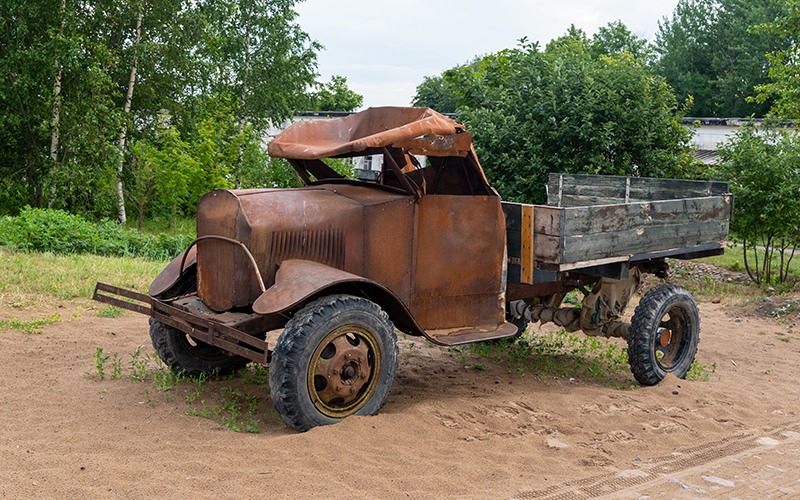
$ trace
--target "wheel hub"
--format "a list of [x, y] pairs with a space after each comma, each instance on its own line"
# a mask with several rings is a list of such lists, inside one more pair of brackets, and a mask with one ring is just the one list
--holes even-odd
[[655, 352], [657, 363], [666, 371], [672, 371], [679, 361], [683, 340], [683, 333], [685, 329], [685, 317], [682, 312], [678, 308], [673, 308], [668, 310], [664, 316], [656, 333], [655, 340]]
[[381, 360], [376, 355], [375, 339], [368, 330], [351, 325], [338, 328], [329, 334], [320, 344], [316, 350], [309, 368], [308, 378], [309, 392], [313, 402], [321, 412], [333, 417], [340, 418], [356, 412], [375, 390]]
[[671, 340], [672, 334], [671, 330], [666, 328], [661, 328], [659, 335], [659, 343], [661, 347], [665, 347], [669, 344]]

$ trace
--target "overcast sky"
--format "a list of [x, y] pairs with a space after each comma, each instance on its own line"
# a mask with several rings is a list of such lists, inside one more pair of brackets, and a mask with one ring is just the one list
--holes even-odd
[[591, 35], [611, 21], [621, 20], [633, 33], [652, 41], [662, 18], [671, 14], [679, 0], [401, 0], [397, 2], [386, 2], [379, 0], [305, 0], [296, 5], [299, 25], [313, 38], [325, 46], [318, 57], [321, 80], [328, 81], [332, 75], [346, 76], [350, 89], [364, 95], [364, 107], [392, 105], [407, 106], [424, 76], [441, 74], [444, 70], [469, 61], [477, 55], [482, 55], [517, 46], [520, 38], [525, 37], [544, 46], [548, 41], [565, 33], [571, 23]]

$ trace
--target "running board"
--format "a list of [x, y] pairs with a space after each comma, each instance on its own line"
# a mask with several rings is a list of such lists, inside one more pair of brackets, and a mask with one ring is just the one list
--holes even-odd
[[431, 339], [434, 343], [444, 346], [452, 346], [481, 341], [496, 340], [504, 338], [513, 337], [517, 334], [517, 327], [510, 323], [506, 322], [500, 325], [494, 325], [482, 327], [466, 327], [447, 329], [430, 330], [426, 331], [426, 336]]
[[[270, 354], [267, 342], [237, 329], [172, 306], [146, 295], [118, 287], [98, 282], [93, 295], [93, 300], [149, 316], [160, 322], [177, 329], [185, 333], [195, 339], [220, 348], [228, 352], [265, 365], [269, 364]], [[117, 297], [122, 297], [130, 300], [124, 300]]]

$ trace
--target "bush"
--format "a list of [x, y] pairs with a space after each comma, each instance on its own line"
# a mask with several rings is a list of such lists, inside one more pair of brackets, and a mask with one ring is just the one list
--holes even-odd
[[50, 252], [62, 254], [87, 253], [108, 256], [143, 257], [152, 260], [167, 260], [173, 258], [182, 252], [194, 238], [194, 235], [172, 235], [168, 234], [146, 235], [130, 230], [126, 230], [113, 221], [104, 220], [97, 224], [92, 223], [79, 216], [60, 210], [25, 207], [18, 216], [0, 218], [0, 245], [28, 251]]
[[[789, 266], [800, 241], [800, 139], [795, 132], [767, 123], [758, 128], [751, 122], [737, 130], [730, 143], [719, 147], [722, 161], [712, 172], [713, 176], [728, 181], [735, 197], [734, 210], [731, 228], [743, 241], [744, 265], [749, 276], [755, 282], [771, 283], [775, 281], [784, 282], [789, 278]], [[755, 253], [755, 262], [748, 261], [748, 249]]]

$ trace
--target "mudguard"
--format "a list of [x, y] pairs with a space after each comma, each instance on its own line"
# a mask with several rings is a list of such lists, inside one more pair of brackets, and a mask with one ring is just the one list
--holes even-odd
[[183, 271], [197, 263], [197, 247], [193, 246], [189, 250], [182, 253], [172, 260], [165, 268], [155, 279], [149, 287], [149, 295], [153, 297], [157, 297], [166, 292], [179, 282], [182, 277], [180, 266], [183, 262]]
[[348, 283], [362, 283], [379, 292], [385, 297], [391, 297], [397, 304], [402, 306], [402, 302], [390, 291], [381, 285], [371, 280], [345, 271], [312, 261], [297, 259], [289, 259], [282, 262], [277, 272], [274, 285], [267, 289], [253, 304], [253, 311], [263, 315], [276, 314], [286, 311], [319, 292], [333, 286]]

